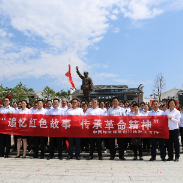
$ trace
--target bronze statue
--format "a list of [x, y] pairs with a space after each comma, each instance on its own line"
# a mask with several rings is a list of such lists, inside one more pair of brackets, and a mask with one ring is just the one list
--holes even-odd
[[89, 101], [90, 103], [90, 91], [94, 90], [93, 89], [93, 82], [91, 78], [89, 77], [88, 76], [88, 72], [84, 72], [84, 76], [82, 75], [81, 74], [78, 69], [78, 66], [76, 66], [76, 71], [79, 76], [82, 80], [81, 90], [83, 90], [83, 93], [88, 103]]

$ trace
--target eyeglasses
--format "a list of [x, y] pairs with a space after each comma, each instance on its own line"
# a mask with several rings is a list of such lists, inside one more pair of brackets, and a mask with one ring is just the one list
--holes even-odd
[[10, 100], [4, 100], [5, 102]]

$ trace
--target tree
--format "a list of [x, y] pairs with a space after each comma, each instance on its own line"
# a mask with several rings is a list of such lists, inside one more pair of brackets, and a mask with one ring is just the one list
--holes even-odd
[[166, 84], [166, 82], [162, 73], [160, 73], [156, 75], [154, 82], [153, 89], [153, 93], [157, 94], [159, 98], [159, 102], [161, 100], [161, 96], [162, 92], [165, 88]]
[[55, 96], [56, 95], [54, 89], [49, 88], [51, 87], [46, 86], [43, 90], [42, 95], [45, 97], [47, 97], [47, 99], [53, 99]]
[[25, 84], [24, 86], [21, 81], [20, 83], [15, 86], [11, 91], [12, 98], [16, 100], [17, 101], [25, 100], [28, 96], [29, 94], [28, 89]]
[[0, 86], [0, 98], [3, 99], [3, 93], [4, 89], [2, 83]]
[[70, 90], [68, 90], [68, 94], [66, 91], [62, 90], [61, 91], [56, 93], [56, 96], [63, 98], [61, 97], [66, 98], [70, 95]]

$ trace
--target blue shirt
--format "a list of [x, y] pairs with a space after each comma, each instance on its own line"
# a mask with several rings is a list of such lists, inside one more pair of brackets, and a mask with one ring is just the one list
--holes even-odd
[[165, 115], [164, 111], [157, 109], [159, 110], [155, 111], [153, 110], [148, 113], [148, 116], [156, 116]]
[[1, 108], [0, 111], [3, 115], [4, 114], [8, 113], [8, 111], [13, 112], [11, 113], [15, 113], [15, 109], [9, 106], [6, 108], [5, 106]]

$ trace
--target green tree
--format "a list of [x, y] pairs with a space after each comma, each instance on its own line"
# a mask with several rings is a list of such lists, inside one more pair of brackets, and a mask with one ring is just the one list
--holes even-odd
[[28, 91], [29, 93], [34, 92], [35, 92], [33, 88], [32, 88], [28, 89]]
[[0, 98], [3, 99], [3, 93], [4, 89], [2, 83], [0, 86]]
[[56, 95], [54, 89], [49, 88], [51, 87], [46, 86], [43, 90], [42, 95], [46, 98], [47, 96], [47, 99], [53, 99], [55, 96]]
[[68, 98], [69, 94], [70, 96], [70, 91], [69, 89], [68, 94], [66, 91], [62, 90], [61, 91], [56, 93], [56, 97], [57, 96], [61, 98]]
[[20, 83], [15, 86], [11, 91], [12, 98], [17, 101], [25, 100], [28, 96], [29, 94], [28, 89], [25, 84], [24, 86], [21, 81]]

